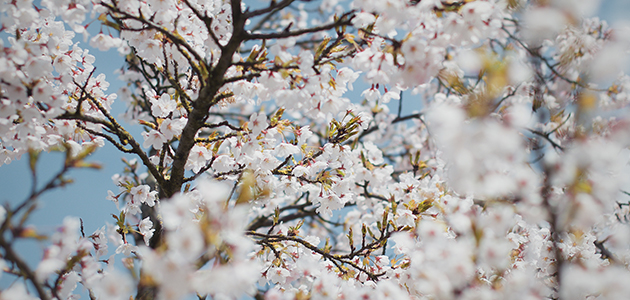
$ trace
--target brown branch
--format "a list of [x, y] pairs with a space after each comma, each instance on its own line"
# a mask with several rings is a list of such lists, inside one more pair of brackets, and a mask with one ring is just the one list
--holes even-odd
[[245, 12], [243, 16], [247, 19], [265, 14], [270, 12], [272, 13], [267, 16], [270, 16], [277, 11], [278, 11], [290, 5], [295, 0], [283, 0], [282, 2], [276, 3], [272, 1], [270, 5], [268, 7], [250, 12]]
[[547, 58], [543, 57], [538, 51], [532, 49], [522, 41], [511, 33], [503, 25], [502, 30], [507, 33], [509, 37], [517, 42], [524, 49], [531, 55], [540, 59], [548, 68], [554, 75], [563, 80], [567, 82], [589, 90], [604, 92], [608, 90], [605, 89], [598, 89], [589, 87], [587, 84], [578, 81], [572, 80], [561, 74], [556, 70], [555, 66], [550, 63]]
[[210, 36], [217, 46], [223, 51], [223, 47], [220, 43], [212, 28], [212, 26], [213, 18], [209, 17], [205, 12], [202, 16], [201, 12], [194, 8], [188, 0], [183, 0], [183, 1], [193, 12], [199, 19], [203, 21]]
[[195, 143], [212, 143], [220, 140], [224, 140], [231, 137], [238, 136], [238, 134], [234, 132], [227, 134], [220, 137], [212, 138], [199, 138], [195, 139]]
[[548, 222], [550, 226], [550, 234], [549, 238], [552, 243], [551, 250], [555, 259], [555, 271], [553, 275], [556, 279], [556, 288], [558, 292], [560, 291], [563, 277], [563, 271], [564, 259], [560, 245], [562, 239], [560, 230], [558, 227], [558, 217], [554, 207], [553, 207], [551, 203], [552, 187], [551, 182], [553, 174], [552, 168], [546, 167], [544, 171], [545, 176], [544, 183], [541, 193], [543, 200], [543, 206], [549, 214], [549, 218]]
[[222, 121], [222, 122], [214, 124], [204, 124], [203, 127], [204, 128], [212, 129], [224, 126], [229, 128], [235, 131], [242, 131], [243, 129], [230, 124], [227, 120]]
[[[117, 14], [119, 16], [111, 16], [115, 19], [120, 20], [127, 19], [131, 19], [139, 22], [149, 27], [145, 28], [139, 30], [153, 29], [163, 34], [168, 38], [174, 43], [183, 46], [191, 54], [195, 57], [200, 64], [204, 64], [205, 60], [180, 36], [175, 36], [172, 32], [150, 22], [141, 16], [135, 16], [126, 12], [121, 10], [114, 6], [100, 1], [100, 5], [101, 5], [107, 8], [111, 11]], [[121, 28], [121, 30], [134, 30], [131, 28]]]
[[[274, 216], [273, 214], [268, 216], [261, 216], [252, 221], [248, 227], [247, 226], [247, 231], [255, 231], [263, 227], [273, 226], [274, 222], [269, 219]], [[304, 211], [305, 208], [312, 205], [308, 200], [307, 203], [302, 204], [298, 205], [291, 205], [285, 206], [277, 209], [281, 213], [288, 210], [295, 209], [299, 211]], [[282, 221], [288, 222], [294, 220], [290, 218], [286, 220], [279, 219], [279, 222]], [[296, 200], [298, 201], [303, 198], [305, 194], [304, 194]]]
[[217, 156], [213, 156], [211, 160], [203, 167], [196, 173], [192, 176], [190, 177], [184, 178], [184, 182], [188, 182], [192, 181], [196, 179], [202, 174], [209, 170], [214, 162], [216, 160]]
[[244, 29], [245, 23], [241, 10], [241, 0], [231, 0], [233, 27], [233, 33], [229, 41], [223, 48], [221, 56], [215, 66], [208, 75], [206, 86], [202, 88], [197, 99], [193, 104], [193, 108], [189, 115], [188, 121], [184, 127], [175, 155], [171, 171], [171, 177], [165, 190], [165, 196], [168, 198], [180, 190], [184, 182], [184, 177], [185, 165], [189, 154], [196, 141], [195, 137], [197, 133], [203, 126], [208, 116], [208, 110], [218, 102], [215, 96], [224, 83], [224, 77], [227, 70], [232, 65], [232, 57], [246, 36]]
[[[14, 263], [24, 274], [27, 279], [32, 283], [39, 296], [43, 300], [49, 300], [50, 298], [48, 294], [44, 289], [43, 285], [38, 281], [36, 275], [32, 269], [18, 256], [12, 248], [10, 244], [5, 239], [3, 234], [0, 234], [0, 245], [5, 251], [4, 258], [9, 261]], [[4, 221], [8, 222], [9, 220]]]
[[[394, 118], [390, 124], [394, 124], [412, 119], [420, 119], [423, 115], [423, 113], [417, 113], [409, 115], [402, 117], [398, 117]], [[372, 126], [362, 132], [358, 136], [359, 140], [365, 136], [379, 129], [376, 126]]]
[[263, 241], [272, 243], [276, 242], [289, 241], [297, 242], [313, 252], [317, 253], [337, 266], [341, 272], [346, 273], [341, 268], [341, 266], [337, 263], [347, 264], [360, 271], [364, 273], [373, 281], [378, 281], [378, 277], [385, 275], [385, 273], [375, 274], [349, 260], [344, 258], [340, 255], [335, 255], [321, 249], [298, 237], [281, 235], [266, 234], [250, 231], [245, 234], [256, 237], [263, 238]]
[[160, 186], [164, 186], [166, 182], [164, 178], [153, 163], [152, 164], [147, 154], [142, 149], [133, 136], [126, 131], [123, 126], [119, 124], [115, 118], [105, 109], [99, 101], [98, 101], [81, 86], [74, 82], [85, 94], [92, 104], [94, 104], [104, 116], [108, 119], [110, 123], [105, 122], [94, 118], [83, 118], [87, 116], [81, 115], [79, 108], [77, 110], [74, 114], [69, 115], [78, 118], [76, 119], [85, 120], [92, 119], [96, 120], [98, 124], [103, 124], [119, 137], [120, 140], [123, 145], [128, 143], [132, 148], [134, 153], [139, 156], [143, 163], [154, 177]]
[[92, 130], [77, 122], [77, 126], [83, 130], [84, 130], [93, 135], [102, 137], [106, 139], [120, 151], [124, 153], [134, 153], [133, 149], [128, 149], [126, 148], [121, 144], [115, 141], [112, 137], [102, 133]]
[[267, 39], [281, 39], [285, 38], [298, 36], [310, 33], [325, 31], [332, 29], [336, 27], [351, 25], [351, 22], [354, 17], [354, 10], [353, 10], [342, 15], [339, 19], [334, 22], [327, 24], [315, 27], [304, 29], [292, 31], [285, 31], [273, 33], [262, 33], [258, 34], [254, 33], [247, 33], [244, 40]]

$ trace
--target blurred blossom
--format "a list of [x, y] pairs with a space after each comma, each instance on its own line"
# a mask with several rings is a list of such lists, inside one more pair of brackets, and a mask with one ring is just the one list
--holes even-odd
[[523, 18], [524, 39], [534, 47], [538, 46], [546, 39], [552, 39], [567, 25], [568, 21], [562, 11], [552, 7], [534, 7], [524, 13]]

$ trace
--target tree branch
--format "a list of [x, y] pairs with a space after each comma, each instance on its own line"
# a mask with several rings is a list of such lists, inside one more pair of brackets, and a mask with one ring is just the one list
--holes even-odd
[[245, 40], [266, 39], [281, 39], [285, 38], [298, 36], [310, 33], [325, 31], [335, 28], [335, 27], [351, 25], [351, 22], [354, 17], [354, 10], [344, 14], [338, 19], [334, 22], [327, 24], [315, 27], [304, 29], [292, 31], [285, 31], [273, 33], [266, 33], [268, 34], [260, 33], [247, 33], [245, 36]]

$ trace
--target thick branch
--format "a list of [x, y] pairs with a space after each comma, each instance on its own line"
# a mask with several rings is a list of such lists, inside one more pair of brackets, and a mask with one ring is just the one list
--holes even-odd
[[165, 197], [169, 198], [174, 194], [180, 191], [184, 181], [185, 165], [191, 150], [195, 143], [195, 138], [199, 130], [203, 127], [208, 115], [209, 109], [218, 102], [216, 98], [217, 93], [224, 83], [224, 78], [226, 70], [231, 66], [233, 55], [245, 38], [245, 33], [244, 29], [245, 19], [241, 11], [241, 0], [232, 0], [231, 2], [233, 25], [233, 35], [224, 47], [219, 60], [209, 74], [205, 87], [201, 89], [198, 99], [193, 104], [193, 108], [189, 115], [188, 121], [183, 129], [172, 167], [171, 178], [165, 188]]

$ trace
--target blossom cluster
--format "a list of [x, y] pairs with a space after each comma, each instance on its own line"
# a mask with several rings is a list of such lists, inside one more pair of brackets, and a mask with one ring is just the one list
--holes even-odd
[[[95, 299], [182, 299], [192, 295], [223, 299], [416, 299], [622, 299], [630, 293], [629, 202], [627, 186], [630, 139], [630, 122], [625, 115], [629, 102], [630, 77], [615, 69], [630, 47], [623, 29], [611, 29], [605, 22], [589, 16], [597, 1], [446, 0], [356, 0], [349, 3], [282, 0], [260, 5], [233, 0], [173, 0], [65, 1], [17, 1], [2, 3], [2, 32], [8, 36], [0, 47], [0, 165], [27, 154], [33, 163], [40, 151], [62, 150], [68, 152], [62, 173], [19, 205], [1, 209], [0, 264], [5, 272], [20, 279], [0, 293], [0, 299], [77, 299], [81, 286]], [[90, 153], [107, 142], [135, 158], [124, 160], [124, 171], [111, 177], [114, 186], [105, 197], [120, 211], [109, 223], [87, 236], [79, 220], [68, 216], [57, 232], [48, 238], [25, 224], [41, 193], [68, 183], [63, 175], [72, 168], [96, 166], [84, 161]], [[95, 58], [74, 39], [77, 32], [102, 52], [113, 48], [125, 57], [119, 79], [128, 83], [116, 93], [107, 94], [109, 83], [94, 70]], [[24, 238], [49, 239], [43, 258], [31, 269], [13, 249], [14, 243]], [[90, 37], [88, 15], [107, 30]], [[127, 107], [119, 117], [110, 108], [119, 97]], [[124, 128], [120, 119], [144, 130], [137, 137]]]

